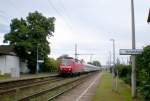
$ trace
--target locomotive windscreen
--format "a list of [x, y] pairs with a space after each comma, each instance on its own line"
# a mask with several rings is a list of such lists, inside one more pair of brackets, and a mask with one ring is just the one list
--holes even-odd
[[62, 59], [61, 62], [61, 64], [68, 65], [72, 64], [72, 61], [69, 59]]

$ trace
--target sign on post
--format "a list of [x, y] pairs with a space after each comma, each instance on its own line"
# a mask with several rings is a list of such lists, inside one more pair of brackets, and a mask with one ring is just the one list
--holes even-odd
[[143, 49], [120, 49], [119, 51], [120, 55], [134, 55], [141, 54], [143, 51]]
[[44, 63], [44, 60], [38, 60], [38, 63]]

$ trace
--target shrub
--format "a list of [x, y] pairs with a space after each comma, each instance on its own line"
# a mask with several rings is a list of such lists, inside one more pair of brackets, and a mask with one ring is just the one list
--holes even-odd
[[47, 58], [44, 63], [45, 64], [42, 64], [40, 69], [42, 73], [43, 72], [57, 72], [58, 70], [58, 61], [52, 58]]
[[138, 90], [143, 96], [145, 100], [146, 101], [150, 101], [150, 45], [149, 45], [145, 47], [144, 46], [144, 51], [141, 53], [143, 54], [137, 55], [136, 59], [137, 75], [137, 82]]
[[117, 70], [118, 68], [119, 77], [123, 79], [126, 83], [131, 84], [131, 65], [127, 65], [120, 64], [116, 65]]

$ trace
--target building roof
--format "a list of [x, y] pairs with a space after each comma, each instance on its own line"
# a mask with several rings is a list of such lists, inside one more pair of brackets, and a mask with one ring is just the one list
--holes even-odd
[[15, 51], [13, 46], [7, 45], [0, 45], [0, 55], [16, 55]]

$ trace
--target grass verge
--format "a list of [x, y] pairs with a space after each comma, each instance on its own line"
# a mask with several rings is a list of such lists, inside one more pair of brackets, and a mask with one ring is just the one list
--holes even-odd
[[10, 79], [9, 78], [11, 77], [8, 75], [0, 75], [0, 80]]
[[125, 84], [122, 80], [118, 80], [118, 89], [117, 91], [113, 91], [112, 88], [112, 75], [109, 73], [104, 72], [101, 77], [100, 80], [100, 82], [97, 87], [96, 93], [92, 100], [92, 101], [143, 101], [139, 99], [135, 99], [133, 100], [131, 97], [131, 90], [129, 85]]

